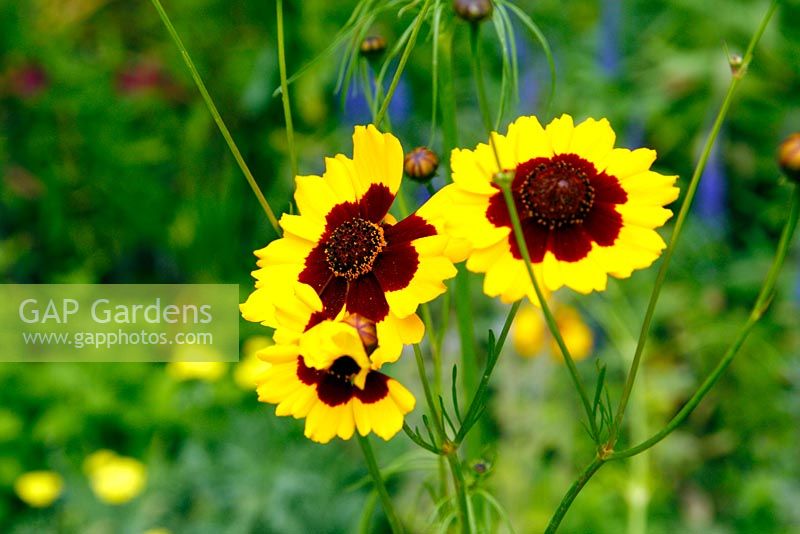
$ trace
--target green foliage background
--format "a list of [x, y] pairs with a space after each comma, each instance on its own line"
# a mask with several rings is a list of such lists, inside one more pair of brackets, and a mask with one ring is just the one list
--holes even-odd
[[[218, 133], [150, 2], [96, 0], [1, 2], [0, 7], [0, 273], [5, 283], [130, 283], [209, 282], [240, 283], [243, 299], [252, 287], [253, 251], [275, 237]], [[272, 416], [272, 409], [235, 386], [229, 375], [219, 382], [174, 382], [159, 364], [0, 364], [0, 532], [138, 532], [162, 526], [178, 532], [353, 532], [370, 489], [357, 483], [367, 472], [353, 442], [316, 445], [302, 438], [302, 422]], [[641, 459], [608, 465], [577, 500], [564, 525], [564, 532], [635, 532], [645, 514], [649, 532], [800, 532], [800, 347], [797, 253], [790, 258], [773, 306], [723, 380], [685, 426]], [[785, 213], [787, 194], [774, 162], [775, 146], [800, 124], [800, 5], [786, 1], [768, 29], [722, 133], [712, 186], [698, 197], [698, 211], [678, 251], [633, 404], [630, 433], [654, 431], [676, 411], [721, 354], [757, 292]], [[761, 1], [519, 1], [551, 41], [558, 70], [558, 89], [547, 111], [547, 66], [542, 52], [518, 27], [521, 68], [520, 102], [501, 123], [523, 114], [609, 117], [622, 146], [651, 146], [659, 152], [658, 171], [679, 174], [684, 187], [730, 75], [723, 45], [740, 54], [767, 4]], [[491, 468], [473, 482], [498, 496], [519, 532], [540, 531], [580, 465], [592, 456], [567, 373], [548, 358], [520, 360], [509, 347], [500, 363], [483, 447], [477, 457]], [[252, 170], [276, 210], [287, 211], [292, 187], [280, 103], [271, 93], [278, 84], [274, 8], [270, 1], [169, 0], [164, 2]], [[334, 91], [337, 64], [327, 59], [291, 86], [302, 174], [320, 172], [324, 155], [350, 151], [351, 124], [365, 118], [355, 96], [344, 109]], [[608, 293], [579, 301], [598, 337], [596, 358], [608, 363], [611, 384], [620, 384], [654, 271], [612, 284]], [[95, 500], [81, 471], [82, 459], [101, 447], [139, 458], [149, 466], [147, 492], [129, 504], [114, 509]], [[431, 111], [431, 43], [425, 27], [390, 114], [405, 149], [428, 141]], [[295, 71], [326, 47], [347, 18], [354, 3], [307, 0], [286, 5], [289, 71]], [[432, 507], [420, 489], [432, 466], [402, 435], [377, 449], [381, 464], [415, 469], [390, 480], [404, 518], [423, 532]], [[23, 471], [53, 468], [66, 478], [66, 494], [53, 507], [37, 512], [14, 496], [12, 483]], [[461, 144], [468, 147], [483, 139], [466, 53], [458, 53], [455, 68]], [[503, 309], [479, 294], [476, 279], [475, 316], [479, 334], [498, 326]], [[496, 38], [487, 29], [483, 43], [492, 94], [499, 94], [501, 65]], [[391, 44], [413, 18], [386, 12], [374, 26]], [[45, 74], [43, 87], [25, 93], [16, 84], [21, 72], [34, 67]], [[241, 322], [242, 338], [265, 333], [261, 327]], [[417, 392], [408, 361], [396, 371]], [[458, 28], [456, 50], [467, 52], [468, 31]], [[150, 72], [149, 84], [125, 82], [136, 72]], [[380, 512], [365, 523], [377, 532], [385, 530]], [[595, 371], [591, 360], [580, 364], [588, 378]]]

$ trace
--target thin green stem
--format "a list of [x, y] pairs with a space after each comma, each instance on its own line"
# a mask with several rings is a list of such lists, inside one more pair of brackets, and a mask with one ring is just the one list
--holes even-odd
[[782, 233], [773, 263], [755, 303], [747, 320], [734, 339], [721, 360], [690, 399], [665, 427], [648, 439], [637, 445], [628, 449], [612, 453], [607, 459], [616, 459], [629, 457], [640, 453], [650, 448], [665, 438], [685, 421], [719, 379], [731, 363], [746, 339], [770, 304], [778, 276], [791, 244], [791, 240], [800, 216], [800, 186], [795, 186], [788, 218]]
[[532, 264], [511, 189], [510, 180], [502, 180], [501, 187], [511, 220], [516, 240], [526, 267], [527, 272], [539, 302], [548, 327], [560, 349], [565, 362], [581, 400], [588, 419], [593, 439], [599, 439], [599, 434], [589, 398], [574, 361], [561, 334], [555, 319], [533, 271]]
[[424, 21], [432, 0], [426, 0], [414, 23], [412, 32], [402, 54], [386, 95], [375, 119], [375, 126], [380, 127], [387, 110], [399, 82], [402, 73], [413, 49], [416, 43], [417, 37]]
[[[455, 299], [456, 319], [461, 349], [461, 373], [464, 395], [472, 395], [478, 389], [478, 359], [475, 338], [474, 313], [471, 302], [470, 280], [469, 273], [462, 264], [457, 266], [458, 270], [455, 281]], [[467, 442], [467, 454], [471, 457], [477, 454], [482, 438], [483, 430], [479, 423], [476, 427], [476, 431]]]
[[446, 438], [446, 434], [442, 425], [442, 420], [440, 408], [433, 395], [425, 367], [424, 359], [419, 344], [414, 344], [413, 347], [419, 375], [422, 383], [427, 405], [433, 417], [434, 428], [440, 441], [436, 446], [441, 446]]
[[[548, 327], [558, 344], [582, 401], [588, 418], [593, 438], [597, 441], [599, 437], [595, 419], [588, 396], [578, 373], [577, 368], [570, 354], [533, 272], [532, 265], [511, 190], [509, 182], [501, 186], [508, 209], [512, 219], [516, 239], [523, 256], [527, 271], [541, 305]], [[490, 144], [493, 150], [499, 174], [504, 171], [493, 135], [490, 113], [484, 85], [482, 68], [480, 61], [479, 38], [479, 25], [473, 24], [471, 28], [471, 53], [473, 70], [483, 122], [488, 132]]]
[[574, 500], [586, 484], [605, 462], [597, 456], [583, 471], [573, 483], [559, 505], [547, 526], [544, 534], [554, 534]]
[[437, 342], [438, 337], [434, 328], [432, 315], [429, 303], [421, 304], [422, 317], [429, 340], [430, 350], [434, 367], [434, 385], [433, 389], [436, 396], [442, 395], [442, 368], [440, 348]]
[[474, 523], [462, 467], [458, 455], [457, 450], [454, 450], [446, 455], [449, 464], [453, 479], [458, 505], [457, 511], [462, 533], [469, 534], [474, 530], [472, 527]]
[[291, 171], [293, 177], [298, 176], [298, 167], [293, 124], [288, 87], [287, 72], [285, 54], [284, 20], [283, 11], [283, 0], [277, 0], [276, 5], [278, 53], [282, 103], [284, 113]]
[[400, 521], [394, 509], [391, 498], [387, 490], [382, 477], [368, 437], [362, 436], [356, 431], [357, 437], [366, 461], [369, 472], [372, 477], [377, 491], [379, 495], [388, 521], [393, 534], [402, 534], [404, 530]]
[[438, 464], [439, 488], [442, 498], [446, 496], [448, 492], [444, 460], [441, 455], [441, 449], [444, 445], [447, 439], [442, 423], [442, 418], [439, 405], [435, 401], [428, 379], [423, 356], [420, 346], [414, 343], [413, 348], [418, 370], [429, 412], [432, 414], [434, 429], [438, 443], [433, 443], [440, 455]]
[[750, 42], [743, 58], [741, 68], [734, 73], [721, 107], [717, 115], [691, 179], [684, 201], [677, 217], [670, 241], [665, 251], [650, 298], [643, 321], [635, 352], [619, 403], [614, 422], [610, 430], [606, 446], [606, 450], [612, 450], [616, 442], [625, 411], [636, 377], [649, 332], [656, 305], [660, 295], [672, 257], [680, 237], [701, 177], [714, 144], [726, 116], [734, 95], [752, 59], [754, 50], [777, 7], [777, 0], [774, 0], [761, 22]]
[[176, 46], [179, 50], [184, 61], [210, 113], [227, 144], [234, 158], [258, 200], [276, 234], [280, 235], [280, 228], [274, 213], [244, 160], [226, 125], [220, 115], [188, 52], [159, 0], [151, 0], [162, 21]]
[[509, 310], [499, 337], [497, 339], [493, 348], [493, 353], [489, 357], [486, 368], [476, 391], [464, 416], [462, 426], [453, 441], [456, 446], [460, 444], [468, 434], [479, 416], [488, 394], [488, 388], [492, 374], [498, 360], [511, 326], [521, 303], [521, 300], [514, 303]]

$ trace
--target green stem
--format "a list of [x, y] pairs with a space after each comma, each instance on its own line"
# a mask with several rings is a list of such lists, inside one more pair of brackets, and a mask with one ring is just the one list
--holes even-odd
[[[597, 442], [599, 438], [595, 420], [587, 394], [578, 373], [577, 368], [564, 342], [555, 320], [533, 273], [532, 265], [509, 183], [501, 186], [511, 217], [517, 242], [522, 254], [532, 284], [539, 300], [548, 326], [561, 350], [563, 356], [580, 396], [588, 418], [593, 437]], [[499, 174], [504, 170], [494, 141], [490, 113], [484, 85], [482, 68], [480, 63], [479, 38], [479, 27], [476, 23], [471, 28], [471, 52], [473, 72], [475, 80], [482, 117], [489, 136], [489, 142], [493, 149]]]
[[800, 216], [800, 186], [795, 186], [788, 218], [782, 233], [774, 261], [762, 288], [747, 320], [736, 336], [723, 357], [708, 377], [690, 399], [665, 427], [650, 438], [631, 448], [611, 454], [607, 459], [616, 459], [629, 457], [641, 453], [661, 441], [685, 421], [719, 379], [729, 365], [756, 324], [760, 319], [770, 304], [778, 276], [790, 246], [792, 237]]
[[430, 350], [433, 362], [434, 370], [434, 394], [438, 396], [442, 394], [442, 368], [440, 347], [437, 341], [438, 337], [434, 329], [432, 314], [428, 303], [421, 304], [423, 322], [429, 339]]
[[[475, 330], [473, 317], [474, 311], [471, 303], [470, 280], [469, 273], [463, 264], [457, 266], [458, 271], [455, 282], [455, 300], [456, 318], [461, 348], [461, 368], [462, 382], [465, 395], [474, 395], [478, 387], [478, 370], [477, 351], [474, 334]], [[466, 443], [468, 456], [473, 457], [479, 453], [479, 446], [482, 441], [483, 429], [480, 423], [475, 426], [475, 433]]]
[[434, 429], [440, 441], [436, 446], [441, 447], [445, 440], [446, 436], [442, 423], [442, 418], [439, 405], [433, 395], [427, 375], [423, 356], [419, 344], [414, 344], [413, 347], [419, 375], [422, 383], [428, 409], [432, 413], [433, 419]]
[[415, 45], [421, 27], [431, 3], [431, 0], [426, 0], [414, 23], [414, 27], [402, 54], [386, 95], [375, 119], [375, 125], [379, 127], [385, 115], [406, 64]]
[[457, 498], [458, 504], [457, 511], [462, 533], [469, 534], [473, 531], [474, 518], [473, 518], [462, 467], [456, 448], [453, 451], [447, 454], [447, 459], [449, 463]]
[[295, 144], [293, 124], [288, 87], [285, 53], [284, 23], [283, 10], [283, 0], [277, 0], [276, 7], [279, 69], [280, 77], [282, 104], [284, 113], [291, 171], [293, 177], [298, 176], [298, 169], [296, 148]]
[[493, 354], [489, 355], [486, 369], [476, 391], [464, 416], [462, 426], [453, 441], [457, 447], [465, 438], [475, 423], [475, 418], [481, 415], [477, 412], [485, 405], [485, 398], [488, 394], [488, 388], [492, 374], [498, 360], [511, 326], [521, 303], [521, 299], [512, 305], [505, 320], [503, 328], [493, 347]]
[[622, 459], [639, 454], [660, 442], [685, 421], [723, 374], [755, 325], [760, 319], [770, 304], [779, 273], [789, 250], [794, 232], [800, 219], [800, 186], [794, 186], [789, 215], [781, 236], [773, 263], [747, 321], [742, 327], [719, 363], [687, 403], [665, 427], [653, 436], [638, 445], [622, 451], [612, 452], [608, 449], [601, 451], [604, 456], [596, 458], [574, 483], [562, 500], [548, 527], [547, 532], [554, 532], [563, 518], [572, 502], [591, 476], [607, 461]]
[[632, 362], [606, 446], [606, 450], [612, 450], [616, 442], [629, 397], [633, 387], [649, 332], [654, 313], [672, 256], [676, 247], [707, 161], [739, 84], [743, 78], [752, 59], [754, 50], [777, 7], [777, 0], [773, 1], [750, 42], [743, 58], [741, 68], [733, 75], [727, 92], [705, 144], [693, 175], [674, 227], [671, 238], [663, 257], [643, 321], [638, 341]]
[[551, 310], [535, 276], [513, 196], [509, 180], [503, 180], [500, 186], [509, 212], [516, 240], [524, 261], [527, 272], [539, 302], [548, 327], [560, 349], [565, 362], [581, 400], [588, 419], [593, 439], [599, 439], [599, 434], [589, 398], [579, 374], [577, 367], [564, 341]]
[[584, 470], [573, 483], [559, 505], [556, 511], [552, 517], [545, 531], [545, 534], [554, 534], [574, 500], [586, 484], [602, 465], [605, 461], [597, 456]]
[[233, 156], [258, 200], [276, 234], [281, 234], [277, 219], [242, 156], [228, 129], [223, 121], [190, 56], [159, 0], [151, 0], [162, 21], [176, 46], [179, 50], [184, 61], [203, 99], [219, 130], [226, 142]]
[[404, 532], [402, 525], [395, 511], [389, 494], [384, 483], [382, 476], [367, 436], [362, 436], [356, 431], [357, 437], [366, 461], [368, 469], [373, 479], [377, 491], [379, 495], [388, 521], [393, 534], [400, 534]]

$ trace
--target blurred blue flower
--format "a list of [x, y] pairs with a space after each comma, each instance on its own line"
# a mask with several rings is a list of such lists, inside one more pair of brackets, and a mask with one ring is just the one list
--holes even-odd
[[602, 7], [600, 25], [598, 36], [599, 38], [598, 63], [601, 69], [604, 73], [610, 77], [614, 77], [618, 74], [621, 57], [620, 48], [620, 31], [622, 15], [622, 4], [621, 0], [606, 0], [600, 3]]
[[719, 151], [720, 139], [718, 139], [710, 155], [698, 187], [696, 202], [696, 213], [702, 222], [710, 229], [717, 232], [722, 231], [726, 225], [726, 211], [727, 181], [723, 162]]
[[[372, 116], [363, 87], [351, 84], [345, 99], [342, 117], [342, 124], [349, 127], [360, 124], [367, 124], [372, 122]], [[408, 83], [401, 77], [389, 106], [388, 113], [393, 126], [401, 126], [409, 119], [411, 108], [410, 93]], [[375, 80], [370, 78], [371, 91], [375, 92]], [[384, 84], [384, 95], [388, 88], [391, 80], [386, 80]]]

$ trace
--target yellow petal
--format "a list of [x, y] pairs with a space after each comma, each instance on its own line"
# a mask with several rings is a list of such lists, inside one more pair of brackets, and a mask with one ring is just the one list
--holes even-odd
[[607, 159], [614, 146], [615, 138], [615, 134], [606, 118], [599, 121], [589, 118], [577, 125], [574, 130], [570, 148], [571, 152], [594, 164], [595, 168], [599, 171], [605, 168]]
[[632, 151], [624, 148], [615, 148], [609, 153], [605, 163], [605, 168], [600, 170], [604, 170], [608, 175], [613, 176], [620, 180], [622, 180], [630, 176], [644, 172], [648, 170], [656, 158], [656, 152], [650, 149], [640, 148]]
[[412, 393], [401, 384], [395, 380], [389, 379], [387, 384], [391, 398], [403, 415], [404, 414], [408, 414], [415, 408], [416, 401]]
[[453, 182], [460, 188], [468, 192], [485, 195], [492, 195], [496, 190], [491, 184], [492, 177], [497, 170], [497, 164], [490, 150], [476, 150], [454, 149], [451, 153], [451, 165]]
[[570, 153], [570, 149], [574, 130], [572, 116], [564, 114], [559, 118], [555, 119], [549, 123], [545, 129], [546, 134], [549, 138], [552, 150], [554, 154]]
[[335, 196], [338, 203], [355, 201], [363, 192], [360, 178], [352, 160], [341, 154], [333, 158], [326, 158], [325, 161], [326, 170], [322, 177], [326, 182]]
[[360, 182], [359, 196], [365, 192], [372, 183], [384, 184], [392, 194], [397, 192], [402, 177], [404, 156], [402, 147], [398, 139], [390, 133], [383, 134], [372, 125], [365, 126], [356, 126], [353, 136], [353, 160], [356, 166]]
[[544, 129], [535, 116], [525, 116], [519, 118], [508, 127], [508, 141], [512, 149], [515, 166], [528, 160], [540, 157], [552, 157], [553, 154], [549, 138], [547, 136]]
[[299, 212], [305, 216], [324, 221], [330, 211], [339, 201], [329, 186], [328, 182], [321, 177], [320, 176], [298, 176], [295, 178], [296, 188], [294, 196]]
[[309, 216], [299, 215], [283, 214], [280, 220], [280, 226], [288, 233], [314, 243], [318, 241], [324, 230], [324, 220], [313, 218]]

